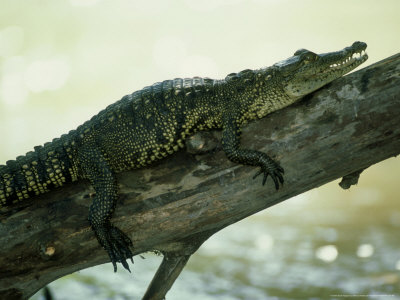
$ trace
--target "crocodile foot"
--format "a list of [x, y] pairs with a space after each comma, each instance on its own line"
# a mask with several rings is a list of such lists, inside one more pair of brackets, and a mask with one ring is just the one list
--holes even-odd
[[131, 272], [128, 264], [125, 260], [130, 259], [133, 264], [133, 255], [130, 249], [133, 245], [129, 237], [118, 228], [114, 226], [108, 222], [103, 224], [97, 225], [92, 225], [92, 228], [98, 240], [101, 245], [107, 252], [109, 256], [114, 268], [114, 272], [118, 271], [116, 263], [118, 262], [122, 264], [124, 268]]
[[259, 165], [261, 169], [253, 176], [253, 180], [254, 179], [259, 175], [264, 173], [262, 184], [265, 185], [268, 175], [270, 175], [274, 182], [276, 190], [280, 189], [279, 188], [279, 181], [281, 185], [285, 182], [282, 175], [284, 174], [284, 170], [280, 165], [267, 155], [263, 153], [264, 155], [260, 156], [259, 161]]

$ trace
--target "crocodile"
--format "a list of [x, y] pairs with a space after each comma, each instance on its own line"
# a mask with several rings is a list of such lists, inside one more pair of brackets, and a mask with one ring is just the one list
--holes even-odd
[[79, 127], [23, 155], [0, 166], [0, 208], [6, 208], [24, 200], [62, 186], [67, 183], [83, 179], [88, 179], [95, 191], [88, 218], [91, 227], [99, 243], [107, 252], [116, 272], [118, 262], [130, 272], [127, 260], [133, 260], [131, 239], [110, 221], [118, 198], [118, 185], [115, 173], [130, 169], [145, 167], [185, 147], [185, 139], [200, 130], [222, 129], [222, 148], [228, 159], [236, 163], [260, 167], [253, 178], [262, 174], [262, 184], [266, 184], [267, 176], [271, 177], [276, 189], [282, 188], [284, 170], [279, 164], [265, 153], [256, 150], [244, 149], [240, 146], [241, 127], [249, 121], [264, 117], [272, 112], [283, 108], [297, 101], [308, 94], [349, 72], [367, 60], [368, 56], [365, 52], [367, 45], [362, 42], [356, 42], [340, 51], [318, 54], [305, 49], [298, 50], [289, 58], [268, 67], [255, 70], [246, 69], [238, 73], [232, 73], [220, 80], [196, 77], [192, 78], [177, 78], [156, 83], [133, 93], [110, 105]]

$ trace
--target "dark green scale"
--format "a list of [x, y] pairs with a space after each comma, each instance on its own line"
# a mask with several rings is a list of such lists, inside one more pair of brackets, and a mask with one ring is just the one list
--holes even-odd
[[256, 175], [263, 174], [263, 185], [270, 174], [277, 190], [283, 182], [283, 169], [264, 152], [240, 148], [240, 136], [241, 126], [248, 121], [263, 117], [296, 101], [302, 97], [350, 71], [366, 60], [366, 54], [354, 59], [353, 54], [362, 52], [366, 47], [365, 43], [358, 42], [340, 51], [318, 55], [303, 49], [296, 52], [294, 56], [271, 67], [258, 70], [245, 70], [238, 73], [230, 73], [223, 81], [197, 77], [191, 78], [177, 78], [156, 83], [133, 93], [110, 105], [79, 127], [43, 146], [38, 146], [32, 151], [0, 166], [0, 207], [4, 207], [32, 196], [41, 194], [70, 182], [85, 178], [89, 179], [96, 192], [89, 214], [89, 220], [99, 242], [107, 251], [116, 271], [116, 262], [120, 262], [129, 270], [126, 259], [132, 257], [131, 240], [110, 222], [118, 196], [118, 186], [115, 174], [128, 169], [144, 167], [175, 152], [184, 147], [185, 138], [200, 130], [222, 129], [222, 143], [223, 149], [229, 159], [237, 163], [261, 167]]

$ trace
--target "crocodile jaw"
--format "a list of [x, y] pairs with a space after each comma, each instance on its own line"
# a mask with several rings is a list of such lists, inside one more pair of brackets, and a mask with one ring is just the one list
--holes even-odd
[[[282, 65], [290, 72], [283, 73], [286, 82], [284, 86], [285, 93], [293, 99], [298, 99], [316, 90], [330, 82], [353, 70], [368, 59], [368, 55], [364, 52], [367, 46], [364, 42], [355, 42], [352, 46], [347, 47], [340, 51], [327, 53], [318, 55], [307, 50], [298, 50], [293, 57], [288, 59], [292, 61], [291, 66], [287, 65]], [[281, 62], [281, 67], [283, 62]]]

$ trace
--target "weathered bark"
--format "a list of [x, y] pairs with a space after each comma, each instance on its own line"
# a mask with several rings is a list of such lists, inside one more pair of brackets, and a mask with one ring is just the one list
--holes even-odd
[[[301, 193], [343, 176], [347, 175], [400, 153], [400, 53], [385, 60], [335, 81], [297, 104], [272, 114], [264, 119], [252, 123], [243, 130], [242, 147], [261, 150], [276, 158], [285, 169], [285, 183], [282, 189], [276, 192], [269, 178], [265, 187], [261, 185], [261, 179], [252, 180], [252, 175], [258, 170], [252, 167], [237, 165], [228, 161], [219, 147], [214, 151], [196, 156], [183, 151], [149, 168], [119, 173], [121, 196], [113, 219], [114, 223], [131, 237], [135, 248], [135, 254], [154, 249], [170, 253], [181, 253], [185, 255], [186, 241], [192, 237], [216, 231], [261, 210]], [[91, 202], [90, 195], [93, 191], [86, 181], [69, 185], [6, 210], [0, 210], [0, 299], [26, 298], [48, 283], [69, 273], [109, 261], [107, 255], [99, 245], [89, 227], [87, 219], [88, 208]], [[198, 142], [193, 148], [202, 146]]]

